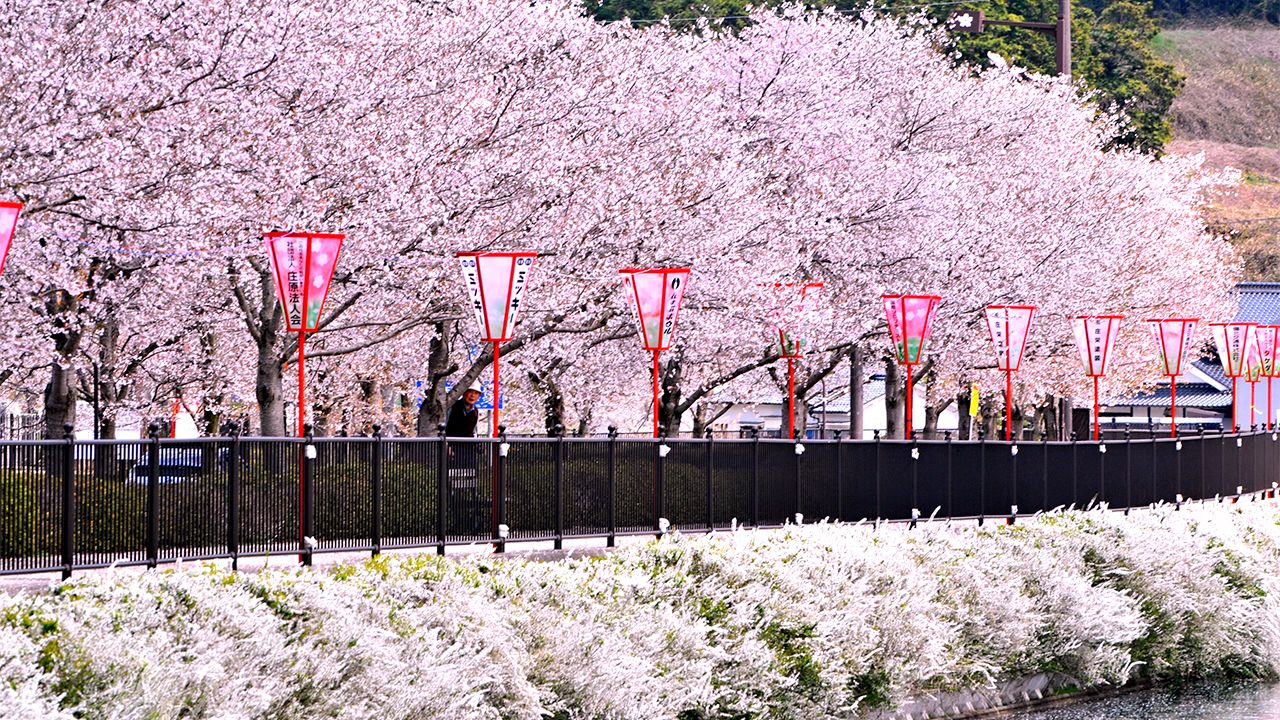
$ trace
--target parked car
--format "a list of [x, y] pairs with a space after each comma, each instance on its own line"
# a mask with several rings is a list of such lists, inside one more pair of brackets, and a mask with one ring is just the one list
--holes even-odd
[[[201, 448], [171, 447], [163, 447], [159, 449], [158, 482], [163, 484], [180, 482], [197, 475], [203, 470], [203, 453]], [[150, 471], [150, 449], [143, 451], [138, 461], [129, 472], [125, 482], [148, 483]], [[219, 461], [224, 459], [220, 454]]]

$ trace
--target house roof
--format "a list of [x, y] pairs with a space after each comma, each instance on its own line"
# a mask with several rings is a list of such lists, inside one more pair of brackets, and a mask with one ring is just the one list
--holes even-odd
[[1238, 309], [1234, 319], [1243, 322], [1254, 322], [1262, 324], [1280, 324], [1280, 283], [1268, 282], [1245, 282], [1237, 284], [1236, 291], [1238, 302]]
[[[822, 399], [818, 399], [810, 403], [811, 410], [818, 413], [824, 409], [829, 412], [838, 413], [848, 413], [850, 409], [850, 397], [847, 391], [841, 394], [833, 394], [828, 398], [824, 408], [824, 403]], [[864, 405], [885, 396], [885, 381], [883, 376], [874, 376], [864, 385], [863, 396]]]
[[[1232, 404], [1232, 394], [1228, 391], [1224, 392], [1206, 383], [1180, 383], [1178, 385], [1178, 394], [1177, 399], [1179, 407], [1216, 408], [1229, 408]], [[1171, 407], [1171, 389], [1166, 385], [1149, 392], [1142, 393], [1131, 397], [1108, 400], [1106, 404], [1112, 406], [1159, 407]]]

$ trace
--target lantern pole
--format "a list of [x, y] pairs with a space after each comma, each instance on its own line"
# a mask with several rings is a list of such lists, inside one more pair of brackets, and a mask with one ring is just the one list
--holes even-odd
[[1267, 395], [1267, 416], [1265, 426], [1267, 430], [1270, 430], [1272, 426], [1273, 413], [1272, 404], [1272, 392], [1273, 376], [1268, 376]]
[[1238, 401], [1237, 395], [1238, 377], [1234, 376], [1232, 378], [1232, 419], [1233, 433], [1238, 431], [1238, 411], [1237, 407]]
[[1250, 379], [1250, 399], [1249, 416], [1247, 425], [1251, 427], [1254, 423], [1253, 420], [1256, 414], [1256, 390], [1257, 380]]
[[305, 437], [305, 432], [305, 341], [306, 333], [301, 330], [298, 334], [298, 401], [297, 424], [298, 437]]
[[1012, 393], [1013, 389], [1012, 382], [1012, 370], [1006, 370], [1006, 441], [1012, 441]]
[[653, 357], [652, 380], [653, 404], [653, 438], [659, 437], [660, 392], [660, 350], [653, 350]]
[[1176, 376], [1170, 376], [1171, 400], [1171, 437], [1176, 438], [1177, 434], [1176, 413]]
[[500, 345], [500, 341], [493, 341], [493, 395], [491, 399], [492, 409], [492, 437], [499, 437], [499, 399]]
[[1100, 413], [1099, 390], [1099, 376], [1093, 375], [1093, 382], [1094, 420], [1094, 440], [1097, 441], [1100, 439]]

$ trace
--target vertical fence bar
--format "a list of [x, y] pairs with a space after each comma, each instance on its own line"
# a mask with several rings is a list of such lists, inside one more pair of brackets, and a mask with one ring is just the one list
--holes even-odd
[[563, 521], [564, 489], [564, 455], [565, 445], [564, 430], [563, 426], [556, 426], [555, 431], [556, 436], [554, 450], [554, 549], [559, 550], [563, 547], [564, 526]]
[[655, 464], [654, 485], [653, 529], [657, 538], [661, 538], [663, 534], [662, 521], [664, 517], [665, 503], [665, 459], [663, 449], [666, 445], [667, 438], [665, 426], [661, 426], [659, 437], [654, 445], [654, 460]]
[[371, 475], [372, 510], [371, 515], [371, 553], [373, 557], [381, 554], [382, 532], [382, 484], [383, 476], [382, 461], [384, 447], [380, 424], [374, 424], [373, 429], [372, 455], [370, 459]]
[[985, 425], [981, 423], [978, 426], [979, 456], [980, 460], [979, 469], [980, 510], [978, 520], [978, 526], [984, 525], [986, 507], [985, 503], [987, 479], [986, 468], [985, 431]]
[[307, 539], [315, 537], [315, 503], [314, 462], [316, 454], [312, 424], [306, 423], [304, 427], [304, 444], [302, 450], [303, 529], [304, 550], [303, 561], [304, 566], [311, 566], [313, 561], [313, 542]]
[[759, 428], [753, 427], [751, 433], [753, 441], [752, 448], [752, 460], [751, 483], [750, 501], [751, 505], [751, 527], [759, 527]]
[[1202, 502], [1206, 496], [1207, 486], [1205, 477], [1206, 473], [1205, 430], [1203, 425], [1199, 425], [1200, 462], [1201, 466], [1200, 471], [1200, 485], [1199, 498]]
[[436, 526], [437, 544], [437, 555], [444, 555], [447, 539], [446, 534], [447, 528], [446, 524], [448, 472], [448, 441], [445, 431], [445, 424], [438, 424], [438, 450]]
[[159, 537], [159, 512], [158, 503], [159, 467], [159, 457], [161, 449], [159, 435], [159, 424], [151, 423], [148, 427], [149, 442], [147, 491], [146, 500], [146, 563], [148, 568], [155, 568], [158, 561]]
[[1128, 516], [1130, 508], [1133, 506], [1131, 461], [1132, 459], [1132, 444], [1130, 428], [1126, 425], [1124, 432], [1124, 436], [1126, 455], [1125, 470], [1126, 496], [1124, 514]]
[[795, 498], [793, 508], [794, 508], [793, 519], [798, 520], [802, 515], [802, 506], [801, 467], [801, 452], [802, 444], [797, 440], [793, 440], [793, 481]]
[[1051, 508], [1048, 494], [1049, 476], [1048, 462], [1049, 452], [1049, 444], [1048, 432], [1046, 431], [1043, 436], [1042, 477], [1042, 484], [1041, 511], [1047, 513]]
[[1016, 440], [1010, 444], [1010, 512], [1007, 524], [1013, 525], [1016, 519], [1018, 504], [1018, 489], [1017, 485], [1018, 465], [1018, 446]]
[[505, 541], [509, 532], [507, 524], [507, 491], [506, 460], [509, 449], [505, 425], [500, 425], [498, 443], [494, 452], [494, 459], [497, 482], [497, 498], [496, 503], [497, 513], [494, 531], [495, 542], [494, 546], [497, 553], [505, 552]]
[[911, 443], [910, 450], [912, 474], [911, 509], [912, 527], [914, 527], [916, 519], [919, 514], [918, 491], [919, 457], [918, 443], [914, 431], [910, 431]]
[[705, 431], [706, 446], [705, 455], [705, 514], [707, 531], [711, 533], [714, 529], [714, 515], [713, 504], [714, 500], [713, 479], [713, 457], [714, 435], [712, 429], [708, 427]]
[[1073, 506], [1078, 509], [1084, 509], [1080, 501], [1078, 489], [1078, 445], [1076, 432], [1072, 431], [1070, 436], [1072, 465], [1072, 490], [1071, 497]]
[[874, 439], [875, 471], [874, 475], [875, 489], [875, 514], [877, 527], [880, 521], [881, 515], [881, 448], [880, 430], [873, 431]]
[[946, 457], [946, 492], [947, 514], [948, 520], [953, 516], [953, 449], [951, 431], [945, 431], [944, 436], [946, 445], [945, 449]]
[[1149, 441], [1151, 445], [1151, 485], [1152, 493], [1150, 497], [1150, 501], [1152, 506], [1156, 504], [1159, 498], [1158, 479], [1158, 466], [1157, 443], [1156, 443], [1154, 426], [1150, 426]]
[[608, 493], [607, 510], [607, 547], [614, 547], [616, 543], [616, 491], [617, 469], [617, 427], [611, 425], [608, 429], [608, 448], [607, 459], [608, 468], [607, 479]]
[[233, 428], [231, 441], [228, 448], [227, 469], [228, 484], [227, 489], [227, 552], [231, 559], [231, 564], [233, 571], [238, 570], [239, 540], [240, 469], [241, 439], [241, 427], [237, 425]]
[[834, 471], [836, 491], [836, 515], [835, 520], [844, 522], [844, 499], [843, 484], [842, 461], [842, 449], [841, 445], [842, 431], [838, 429], [834, 431], [835, 451]]
[[65, 447], [62, 454], [62, 540], [61, 545], [62, 577], [65, 581], [71, 577], [74, 561], [75, 544], [74, 539], [76, 506], [74, 488], [74, 427], [66, 423], [64, 430]]

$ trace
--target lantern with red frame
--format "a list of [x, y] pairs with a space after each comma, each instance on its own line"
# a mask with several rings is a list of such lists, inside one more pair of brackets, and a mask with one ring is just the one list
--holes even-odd
[[271, 266], [284, 312], [287, 330], [298, 333], [298, 402], [297, 423], [299, 436], [304, 435], [305, 415], [305, 336], [319, 329], [321, 314], [344, 237], [340, 234], [296, 232], [275, 232], [264, 235]]
[[1264, 370], [1257, 331], [1258, 327], [1254, 325], [1254, 330], [1250, 335], [1248, 347], [1246, 348], [1244, 377], [1250, 384], [1249, 424], [1251, 428], [1255, 425], [1254, 421], [1257, 412], [1256, 399], [1256, 389], [1258, 381], [1264, 376]]
[[1030, 327], [1036, 307], [1032, 306], [993, 306], [986, 307], [986, 318], [990, 334], [995, 348], [998, 368], [1006, 373], [1006, 441], [1012, 441], [1012, 373], [1018, 370], [1024, 354]]
[[23, 205], [15, 202], [0, 202], [0, 272], [2, 272], [15, 230], [18, 217]]
[[471, 303], [483, 341], [493, 344], [492, 437], [499, 437], [500, 344], [512, 339], [521, 302], [537, 253], [518, 251], [514, 252], [461, 252], [456, 254], [464, 277]]
[[[319, 330], [322, 311], [344, 236], [339, 234], [296, 232], [273, 232], [264, 236], [269, 259], [284, 312], [287, 330], [298, 333], [298, 395], [297, 424], [299, 437], [305, 436], [305, 334]], [[307, 562], [306, 530], [310, 523], [303, 499], [306, 495], [305, 473], [299, 471], [299, 549], [303, 554], [301, 559]]]
[[797, 336], [795, 326], [802, 317], [812, 312], [816, 307], [818, 293], [824, 284], [817, 282], [806, 283], [778, 283], [771, 285], [776, 292], [794, 295], [798, 289], [798, 299], [793, 300], [789, 297], [777, 303], [778, 308], [775, 314], [779, 339], [781, 357], [787, 361], [788, 383], [787, 409], [788, 413], [788, 436], [794, 440], [796, 431], [795, 424], [795, 362], [803, 356], [804, 340]]
[[652, 353], [653, 421], [653, 437], [659, 436], [660, 400], [660, 352], [671, 347], [679, 311], [692, 268], [631, 268], [618, 271], [623, 276], [624, 288], [634, 304], [640, 325], [640, 336], [645, 349]]
[[1272, 390], [1273, 380], [1277, 375], [1276, 363], [1278, 344], [1280, 340], [1280, 326], [1270, 325], [1256, 325], [1254, 331], [1261, 363], [1261, 375], [1267, 379], [1267, 413], [1265, 425], [1266, 429], [1270, 430], [1274, 424], [1274, 415], [1272, 401]]
[[1073, 332], [1086, 374], [1093, 379], [1094, 427], [1094, 440], [1100, 439], [1100, 415], [1099, 380], [1105, 373], [1123, 317], [1116, 315], [1104, 315], [1100, 316], [1079, 316], [1072, 319]]
[[913, 390], [913, 367], [921, 363], [926, 342], [929, 338], [933, 321], [941, 298], [935, 295], [918, 295], [884, 294], [882, 298], [897, 362], [905, 368], [906, 377], [905, 422], [906, 437], [910, 438], [914, 432], [912, 420]]
[[1187, 350], [1192, 345], [1194, 333], [1198, 319], [1180, 318], [1167, 318], [1163, 319], [1148, 319], [1158, 349], [1163, 373], [1169, 378], [1171, 395], [1171, 437], [1177, 437], [1176, 405], [1176, 389], [1177, 377], [1182, 374]]
[[1238, 430], [1238, 421], [1236, 409], [1237, 401], [1237, 380], [1245, 375], [1250, 346], [1253, 341], [1255, 323], [1243, 322], [1233, 322], [1231, 323], [1210, 323], [1211, 328], [1224, 374], [1232, 380], [1232, 412], [1233, 432]]

